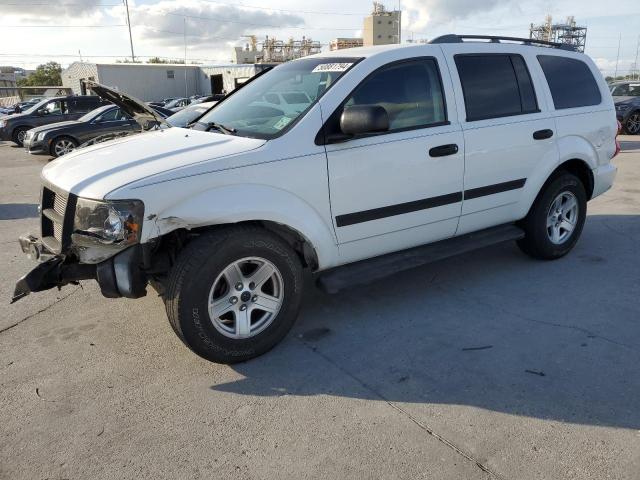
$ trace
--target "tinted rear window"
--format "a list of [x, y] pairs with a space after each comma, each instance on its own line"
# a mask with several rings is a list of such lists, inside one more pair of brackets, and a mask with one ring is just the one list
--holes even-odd
[[492, 118], [537, 112], [537, 103], [533, 86], [527, 67], [523, 59], [518, 55], [503, 55], [499, 54], [479, 55], [456, 55], [455, 60], [463, 91], [467, 117], [467, 121], [471, 121]]
[[558, 56], [540, 55], [538, 59], [548, 83], [556, 109], [562, 109], [596, 105], [600, 104], [602, 99], [597, 83], [589, 67], [583, 62], [576, 59]]

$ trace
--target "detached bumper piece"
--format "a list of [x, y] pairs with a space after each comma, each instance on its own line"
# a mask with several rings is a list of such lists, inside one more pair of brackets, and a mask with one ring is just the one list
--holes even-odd
[[147, 277], [142, 266], [142, 249], [138, 244], [123, 251], [111, 258], [98, 264], [81, 264], [64, 256], [51, 253], [41, 241], [31, 236], [20, 237], [20, 244], [24, 252], [34, 259], [38, 259], [43, 262], [17, 281], [11, 303], [15, 302], [32, 293], [60, 287], [70, 284], [76, 284], [81, 280], [96, 279], [104, 296], [110, 298], [124, 297], [129, 298], [138, 298], [146, 295]]
[[91, 265], [74, 263], [68, 264], [64, 264], [64, 258], [60, 256], [56, 256], [40, 264], [17, 281], [11, 303], [13, 303], [33, 292], [38, 292], [80, 281], [95, 278], [96, 272], [96, 265]]

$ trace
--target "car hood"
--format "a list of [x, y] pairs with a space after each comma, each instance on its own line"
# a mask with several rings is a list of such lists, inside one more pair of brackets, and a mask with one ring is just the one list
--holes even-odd
[[621, 104], [625, 104], [640, 103], [640, 97], [636, 96], [614, 96], [613, 98], [614, 102], [616, 105]]
[[160, 115], [149, 106], [136, 98], [108, 87], [92, 81], [87, 81], [85, 85], [103, 99], [108, 101], [118, 106], [124, 112], [128, 114], [141, 126], [143, 130], [148, 130], [159, 124], [163, 124], [169, 126], [161, 115]]
[[198, 131], [174, 127], [156, 130], [103, 143], [76, 150], [56, 159], [43, 168], [42, 175], [45, 181], [66, 191], [87, 198], [102, 199], [110, 192], [129, 184], [174, 170], [184, 170], [195, 164], [228, 162], [224, 166], [233, 166], [234, 156], [261, 147], [266, 141], [211, 132]]
[[34, 134], [45, 132], [53, 131], [59, 129], [70, 127], [76, 125], [85, 123], [75, 120], [61, 122], [45, 125], [31, 129]]

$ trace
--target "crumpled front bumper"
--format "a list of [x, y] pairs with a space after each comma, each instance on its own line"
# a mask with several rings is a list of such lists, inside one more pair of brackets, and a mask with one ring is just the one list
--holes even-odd
[[98, 283], [104, 296], [110, 298], [126, 297], [131, 298], [139, 298], [146, 295], [147, 277], [142, 266], [142, 249], [140, 245], [135, 245], [98, 264], [81, 264], [75, 258], [50, 252], [39, 239], [31, 235], [25, 235], [20, 237], [19, 241], [22, 251], [34, 260], [42, 262], [17, 281], [11, 303], [15, 302], [32, 293], [72, 284], [76, 284], [81, 280], [95, 279]]

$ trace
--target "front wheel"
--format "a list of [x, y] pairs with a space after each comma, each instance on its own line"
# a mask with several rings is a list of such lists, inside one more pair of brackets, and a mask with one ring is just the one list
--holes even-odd
[[52, 143], [51, 148], [51, 154], [55, 157], [59, 157], [68, 153], [74, 150], [77, 146], [77, 142], [73, 139], [69, 137], [60, 137], [55, 139]]
[[165, 296], [165, 305], [170, 322], [175, 332], [191, 350], [206, 359], [220, 363], [234, 363], [258, 356], [273, 348], [289, 331], [297, 316], [301, 300], [303, 279], [301, 264], [296, 254], [287, 243], [268, 231], [252, 227], [232, 227], [216, 232], [205, 233], [190, 243], [182, 252], [170, 275]]
[[14, 143], [20, 147], [22, 147], [28, 130], [30, 129], [28, 128], [23, 127], [19, 127], [14, 130], [14, 131], [12, 135], [12, 139], [13, 143]]
[[575, 245], [581, 234], [586, 217], [587, 201], [585, 189], [579, 178], [569, 173], [561, 173], [546, 185], [539, 195], [527, 216], [521, 223], [525, 231], [525, 237], [517, 242], [522, 251], [535, 258], [546, 259], [557, 259], [567, 254]]

